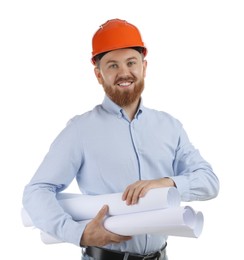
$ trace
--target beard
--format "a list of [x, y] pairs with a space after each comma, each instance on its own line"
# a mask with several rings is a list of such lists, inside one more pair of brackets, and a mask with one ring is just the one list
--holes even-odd
[[142, 80], [136, 83], [134, 83], [135, 85], [133, 89], [114, 89], [109, 85], [103, 84], [103, 87], [105, 92], [110, 99], [119, 106], [122, 107], [128, 106], [129, 105], [133, 103], [138, 99], [139, 100], [144, 89], [144, 79], [142, 79]]

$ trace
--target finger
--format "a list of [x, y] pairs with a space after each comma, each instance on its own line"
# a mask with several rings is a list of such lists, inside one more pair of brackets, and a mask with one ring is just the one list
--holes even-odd
[[150, 187], [146, 186], [144, 186], [140, 191], [139, 196], [138, 194], [139, 198], [140, 198], [144, 197], [146, 194], [150, 189]]
[[134, 204], [138, 203], [140, 197], [142, 197], [143, 192], [142, 194], [143, 188], [144, 187], [139, 186], [141, 187], [137, 187], [134, 191], [131, 199], [131, 203]]
[[132, 203], [132, 200], [134, 192], [134, 189], [129, 189], [127, 192], [126, 197], [125, 201], [126, 199], [126, 204], [129, 205], [133, 204]]
[[144, 196], [144, 193], [141, 193], [145, 185], [143, 181], [138, 181], [128, 186], [124, 192], [122, 196], [122, 200], [126, 201], [126, 204], [129, 205], [136, 204], [138, 201], [140, 197]]
[[109, 207], [107, 206], [109, 205], [104, 205], [99, 211], [95, 217], [94, 219], [95, 219], [100, 222], [103, 221], [104, 218], [108, 212]]
[[127, 199], [128, 193], [128, 188], [125, 188], [127, 189], [123, 192], [122, 196], [122, 200], [125, 201]]
[[152, 188], [152, 183], [148, 181], [142, 181], [142, 183], [141, 181], [134, 190], [133, 195], [132, 193], [131, 204], [135, 204], [138, 203], [139, 199], [145, 196], [148, 191]]
[[143, 187], [139, 187], [138, 185], [138, 187], [134, 189], [129, 191], [128, 194], [126, 201], [128, 203], [126, 204], [133, 205], [135, 204], [138, 203], [138, 199], [139, 200], [142, 188]]
[[125, 202], [129, 202], [130, 199], [132, 195], [132, 193], [135, 187], [135, 183], [130, 185], [125, 189], [125, 190], [122, 196], [122, 200], [127, 201]]

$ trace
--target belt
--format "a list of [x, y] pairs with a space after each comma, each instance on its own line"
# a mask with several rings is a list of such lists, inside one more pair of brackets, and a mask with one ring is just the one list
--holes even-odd
[[159, 258], [166, 255], [165, 253], [165, 249], [167, 245], [167, 243], [158, 251], [154, 252], [147, 255], [142, 255], [132, 254], [127, 252], [123, 252], [105, 249], [105, 248], [96, 247], [92, 247], [90, 246], [86, 247], [84, 251], [88, 256], [92, 257], [96, 260], [133, 260], [146, 259], [151, 260], [162, 259], [164, 258]]

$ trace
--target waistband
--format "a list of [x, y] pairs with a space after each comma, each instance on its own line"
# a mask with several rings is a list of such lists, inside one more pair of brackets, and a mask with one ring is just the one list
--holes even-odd
[[166, 250], [167, 243], [165, 243], [165, 245], [159, 250], [155, 252], [146, 255], [132, 254], [128, 252], [123, 252], [111, 250], [99, 247], [94, 247], [90, 246], [86, 247], [84, 251], [88, 256], [92, 257], [96, 260], [143, 260], [143, 259], [147, 260], [152, 260], [163, 259], [166, 254]]

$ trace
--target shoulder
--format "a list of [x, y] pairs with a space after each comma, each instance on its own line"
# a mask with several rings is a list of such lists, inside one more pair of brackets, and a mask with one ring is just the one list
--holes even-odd
[[169, 124], [173, 126], [180, 127], [182, 126], [182, 124], [179, 119], [178, 119], [171, 114], [167, 112], [154, 109], [150, 108], [145, 108], [144, 106], [144, 112], [145, 110], [146, 117], [148, 117], [156, 122], [165, 124]]
[[69, 119], [66, 125], [68, 126], [71, 125], [78, 125], [84, 123], [82, 122], [87, 122], [92, 118], [96, 117], [99, 113], [100, 108], [101, 110], [101, 105], [98, 105], [96, 106], [91, 110], [85, 112], [81, 114], [76, 115]]

